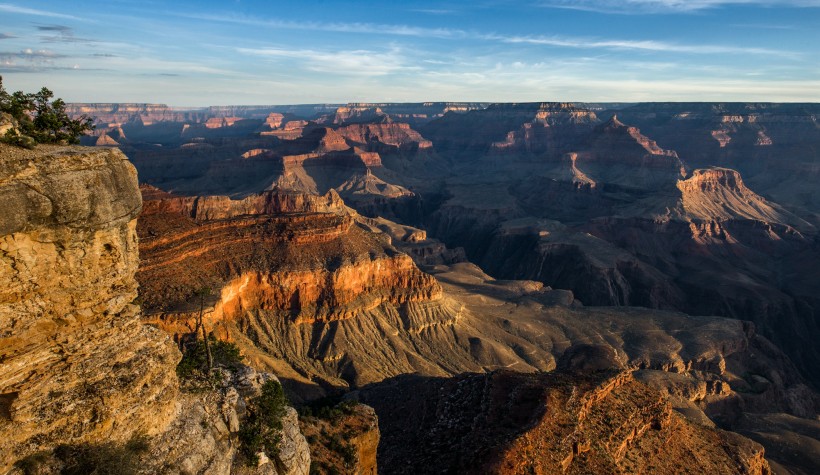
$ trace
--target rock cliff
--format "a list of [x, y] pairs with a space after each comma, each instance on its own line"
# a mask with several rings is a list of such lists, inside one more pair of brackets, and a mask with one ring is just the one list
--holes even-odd
[[30, 454], [61, 444], [73, 444], [106, 440], [122, 443], [138, 432], [150, 435], [162, 432], [174, 418], [178, 387], [174, 369], [180, 356], [166, 335], [139, 322], [139, 307], [133, 304], [138, 292], [134, 275], [138, 267], [136, 221], [141, 205], [135, 169], [119, 151], [45, 146], [29, 152], [0, 145], [0, 200], [5, 204], [0, 214], [0, 281], [4, 282], [0, 297], [0, 469], [6, 472], [12, 463]]
[[377, 124], [364, 124], [348, 125], [337, 129], [337, 133], [343, 136], [348, 142], [363, 147], [369, 151], [376, 152], [389, 152], [393, 150], [409, 151], [414, 152], [420, 150], [432, 148], [432, 143], [424, 138], [407, 123], [379, 123]]
[[97, 468], [134, 473], [136, 463], [146, 473], [271, 473], [307, 475], [311, 459], [293, 408], [287, 408], [279, 449], [270, 462], [252, 470], [237, 459], [238, 437], [248, 400], [258, 395], [262, 382], [273, 377], [244, 367], [218, 371], [221, 379], [214, 389], [195, 394], [181, 392], [175, 369], [181, 355], [166, 333], [141, 323], [135, 276], [139, 262], [136, 219], [142, 204], [135, 169], [119, 150], [50, 146], [28, 151], [0, 145], [0, 198], [6, 206], [0, 213], [0, 279], [4, 284], [0, 296], [0, 473], [57, 473], [61, 470], [90, 470], [88, 463], [125, 463], [124, 453], [132, 457], [126, 466]]

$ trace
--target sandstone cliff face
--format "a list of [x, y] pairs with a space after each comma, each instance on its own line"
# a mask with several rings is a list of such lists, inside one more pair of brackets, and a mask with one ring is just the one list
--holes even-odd
[[169, 195], [163, 199], [146, 201], [144, 211], [145, 215], [164, 213], [180, 214], [196, 221], [206, 221], [221, 220], [245, 216], [310, 213], [337, 213], [342, 214], [344, 210], [344, 204], [336, 192], [332, 190], [323, 196], [318, 196], [296, 193], [272, 191], [254, 195], [238, 200], [232, 200], [229, 196], [173, 197]]
[[237, 461], [238, 434], [248, 399], [258, 395], [262, 382], [275, 376], [260, 374], [247, 367], [222, 372], [217, 390], [195, 394], [180, 393], [175, 369], [181, 355], [165, 333], [141, 323], [135, 274], [139, 262], [136, 219], [142, 204], [134, 168], [118, 150], [47, 146], [25, 151], [0, 145], [0, 198], [7, 207], [0, 211], [0, 279], [5, 284], [0, 293], [0, 472], [23, 473], [11, 467], [22, 459], [39, 466], [37, 473], [56, 473], [65, 462], [54, 448], [60, 445], [98, 450], [102, 443], [121, 446], [135, 437], [147, 436], [148, 452], [139, 463], [145, 473], [217, 474], [240, 473], [307, 475], [311, 459], [293, 407], [287, 409], [279, 451], [268, 464], [251, 469]]
[[372, 106], [365, 104], [351, 104], [337, 109], [332, 119], [332, 123], [338, 125], [363, 122], [375, 122], [387, 120], [387, 115], [377, 106]]
[[271, 311], [277, 313], [284, 312], [290, 320], [297, 324], [323, 322], [352, 318], [363, 310], [374, 308], [386, 303], [396, 306], [441, 299], [441, 289], [432, 277], [419, 271], [408, 255], [398, 255], [391, 258], [351, 263], [336, 270], [320, 269], [302, 272], [285, 270], [268, 273], [248, 272], [229, 282], [222, 288], [219, 302], [215, 309], [214, 317], [235, 320], [254, 310]]
[[361, 146], [372, 152], [388, 152], [397, 150], [414, 152], [420, 150], [432, 148], [432, 143], [424, 138], [407, 123], [380, 123], [376, 124], [347, 125], [336, 130], [351, 143]]
[[739, 219], [754, 220], [766, 223], [782, 224], [804, 230], [813, 231], [813, 226], [779, 206], [764, 199], [748, 188], [737, 171], [723, 168], [695, 169], [690, 178], [678, 182], [677, 187], [682, 192], [681, 201], [688, 218], [703, 220], [718, 220]]
[[31, 152], [0, 146], [0, 200], [5, 204], [0, 215], [0, 281], [4, 282], [0, 297], [0, 469], [5, 472], [18, 459], [61, 443], [69, 444], [105, 440], [122, 443], [136, 433], [155, 434], [162, 431], [174, 417], [177, 383], [174, 368], [180, 356], [166, 335], [139, 322], [139, 307], [131, 303], [136, 297], [137, 284], [133, 277], [138, 265], [136, 223], [141, 204], [134, 168], [119, 151], [43, 146]]

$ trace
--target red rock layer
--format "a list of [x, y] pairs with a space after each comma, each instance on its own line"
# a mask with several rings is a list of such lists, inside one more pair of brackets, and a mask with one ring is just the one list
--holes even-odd
[[138, 277], [146, 307], [153, 312], [164, 310], [184, 311], [195, 307], [194, 290], [204, 285], [212, 286], [216, 303], [213, 318], [237, 319], [243, 317], [246, 311], [262, 310], [281, 315], [294, 324], [350, 318], [360, 311], [370, 309], [385, 303], [400, 305], [440, 298], [441, 290], [434, 278], [418, 270], [409, 257], [394, 251], [376, 235], [354, 225], [337, 194], [332, 191], [323, 197], [292, 193], [267, 192], [240, 200], [218, 197], [167, 198], [156, 201], [146, 201], [140, 223], [142, 261]]
[[209, 129], [213, 129], [225, 127], [230, 127], [234, 125], [238, 121], [243, 119], [237, 117], [220, 117], [216, 118], [210, 118], [204, 123], [205, 127]]
[[427, 140], [405, 123], [371, 123], [367, 124], [354, 124], [341, 127], [335, 131], [342, 136], [349, 142], [371, 151], [383, 151], [385, 147], [403, 150], [415, 150], [428, 149], [432, 147], [432, 142]]
[[330, 190], [325, 196], [318, 196], [299, 193], [291, 193], [279, 191], [267, 191], [238, 200], [233, 200], [228, 196], [166, 197], [160, 200], [146, 200], [143, 212], [144, 216], [168, 213], [183, 215], [197, 221], [208, 221], [247, 216], [311, 213], [337, 213], [342, 211], [344, 207], [342, 200], [334, 190]]

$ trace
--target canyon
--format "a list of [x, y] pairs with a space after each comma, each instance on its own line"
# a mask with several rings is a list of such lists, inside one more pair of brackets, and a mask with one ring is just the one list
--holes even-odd
[[[4, 204], [1, 278], [11, 283], [0, 297], [0, 408], [1, 472], [23, 459], [59, 446], [147, 436], [150, 447], [145, 469], [170, 473], [306, 473], [310, 469], [348, 473], [688, 473], [808, 474], [818, 471], [820, 303], [820, 203], [816, 185], [820, 106], [813, 104], [354, 103], [281, 106], [236, 106], [183, 110], [155, 104], [69, 104], [70, 113], [96, 115], [98, 128], [82, 147], [42, 147], [29, 152], [2, 146], [0, 189]], [[251, 403], [266, 380], [280, 381], [292, 404], [283, 420], [283, 443], [267, 465], [245, 467], [237, 439]], [[240, 368], [220, 368], [220, 382], [199, 396], [181, 388], [174, 367], [201, 325], [216, 340], [234, 344], [243, 357]], [[303, 411], [324, 400], [343, 401], [341, 414], [322, 420]]]

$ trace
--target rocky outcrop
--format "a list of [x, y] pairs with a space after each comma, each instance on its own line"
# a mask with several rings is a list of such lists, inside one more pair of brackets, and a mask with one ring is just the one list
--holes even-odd
[[[309, 451], [293, 408], [287, 408], [278, 452], [259, 468], [247, 468], [237, 455], [239, 433], [249, 399], [259, 396], [262, 383], [276, 377], [241, 366], [228, 371], [220, 368], [217, 388], [195, 394], [180, 392], [175, 369], [181, 355], [165, 333], [141, 323], [135, 274], [139, 262], [136, 219], [142, 204], [134, 168], [118, 150], [44, 146], [28, 151], [0, 146], [0, 196], [7, 206], [0, 214], [0, 280], [5, 283], [0, 295], [0, 471], [14, 473], [54, 473], [69, 466], [65, 454], [128, 449], [135, 440], [146, 447], [139, 466], [146, 473], [218, 474], [253, 473], [307, 475], [310, 464]], [[167, 196], [154, 188], [154, 196]], [[108, 466], [97, 469], [118, 470]]]
[[608, 183], [627, 188], [655, 189], [667, 187], [677, 178], [685, 176], [684, 166], [675, 151], [665, 150], [658, 146], [656, 142], [643, 135], [636, 127], [628, 126], [618, 120], [614, 115], [609, 121], [596, 127], [592, 133], [586, 138], [586, 142], [578, 154], [574, 164], [594, 181]]
[[[146, 200], [144, 211], [145, 216], [163, 213], [169, 213], [178, 214], [199, 222], [229, 219], [247, 216], [310, 213], [331, 213], [344, 214], [345, 209], [343, 202], [335, 191], [329, 191], [325, 196], [319, 196], [278, 191], [267, 191], [238, 200], [234, 200], [227, 196], [179, 197], [173, 197], [169, 195], [157, 200]], [[142, 187], [150, 192], [157, 189]]]
[[264, 125], [271, 129], [277, 129], [283, 126], [284, 118], [284, 114], [272, 112], [266, 117]]
[[5, 136], [8, 131], [12, 131], [16, 130], [17, 126], [16, 122], [10, 114], [4, 112], [0, 114], [0, 137]]
[[310, 442], [311, 458], [313, 465], [322, 471], [349, 474], [377, 475], [377, 450], [380, 439], [378, 418], [372, 407], [346, 400], [332, 408], [328, 406], [320, 407], [307, 406], [308, 413], [300, 418], [301, 430]]
[[734, 170], [723, 168], [695, 169], [689, 178], [679, 181], [677, 186], [681, 193], [681, 203], [688, 218], [698, 220], [753, 220], [765, 223], [781, 224], [812, 232], [813, 226], [774, 203], [769, 202], [749, 189], [744, 183], [740, 174]]
[[450, 379], [436, 379], [408, 376], [366, 388], [359, 393], [360, 400], [375, 407], [380, 416], [382, 435], [380, 454], [381, 468], [392, 473], [438, 473], [442, 470], [465, 473], [686, 473], [690, 471], [731, 474], [771, 474], [760, 445], [735, 434], [688, 423], [677, 414], [661, 394], [635, 381], [630, 373], [603, 369], [599, 371], [559, 371], [546, 374], [530, 375], [503, 371], [485, 375], [465, 375]]
[[97, 146], [118, 146], [119, 144], [117, 141], [105, 133], [104, 133], [98, 137], [94, 145]]
[[261, 394], [261, 387], [266, 381], [278, 379], [270, 373], [260, 373], [247, 366], [240, 366], [230, 370], [220, 367], [215, 376], [215, 390], [187, 392], [180, 394], [180, 412], [168, 429], [152, 442], [150, 450], [142, 456], [142, 473], [216, 474], [257, 475], [308, 475], [311, 463], [310, 448], [301, 430], [296, 410], [291, 407], [285, 407], [277, 453], [260, 456], [257, 464], [251, 463], [244, 454], [239, 452], [240, 446], [238, 436], [246, 417], [249, 401]]
[[332, 119], [332, 123], [336, 125], [355, 123], [361, 123], [380, 122], [388, 120], [387, 115], [377, 106], [372, 106], [365, 104], [352, 104], [347, 106], [339, 107]]
[[216, 118], [211, 118], [207, 119], [204, 123], [205, 128], [210, 129], [216, 129], [226, 127], [231, 127], [238, 121], [243, 119], [239, 117], [218, 117]]
[[0, 217], [0, 281], [4, 282], [0, 300], [0, 471], [7, 471], [12, 463], [30, 454], [60, 445], [101, 441], [123, 442], [140, 433], [151, 435], [162, 432], [174, 417], [178, 387], [174, 368], [180, 356], [166, 335], [139, 322], [139, 307], [133, 304], [138, 292], [134, 275], [138, 265], [136, 221], [141, 205], [134, 168], [119, 151], [61, 147], [41, 147], [31, 152], [0, 145], [0, 199], [4, 204]]
[[432, 148], [432, 143], [423, 137], [406, 123], [394, 123], [373, 123], [349, 125], [338, 128], [336, 132], [344, 137], [348, 142], [372, 152], [389, 153], [393, 151], [415, 152], [421, 150]]

